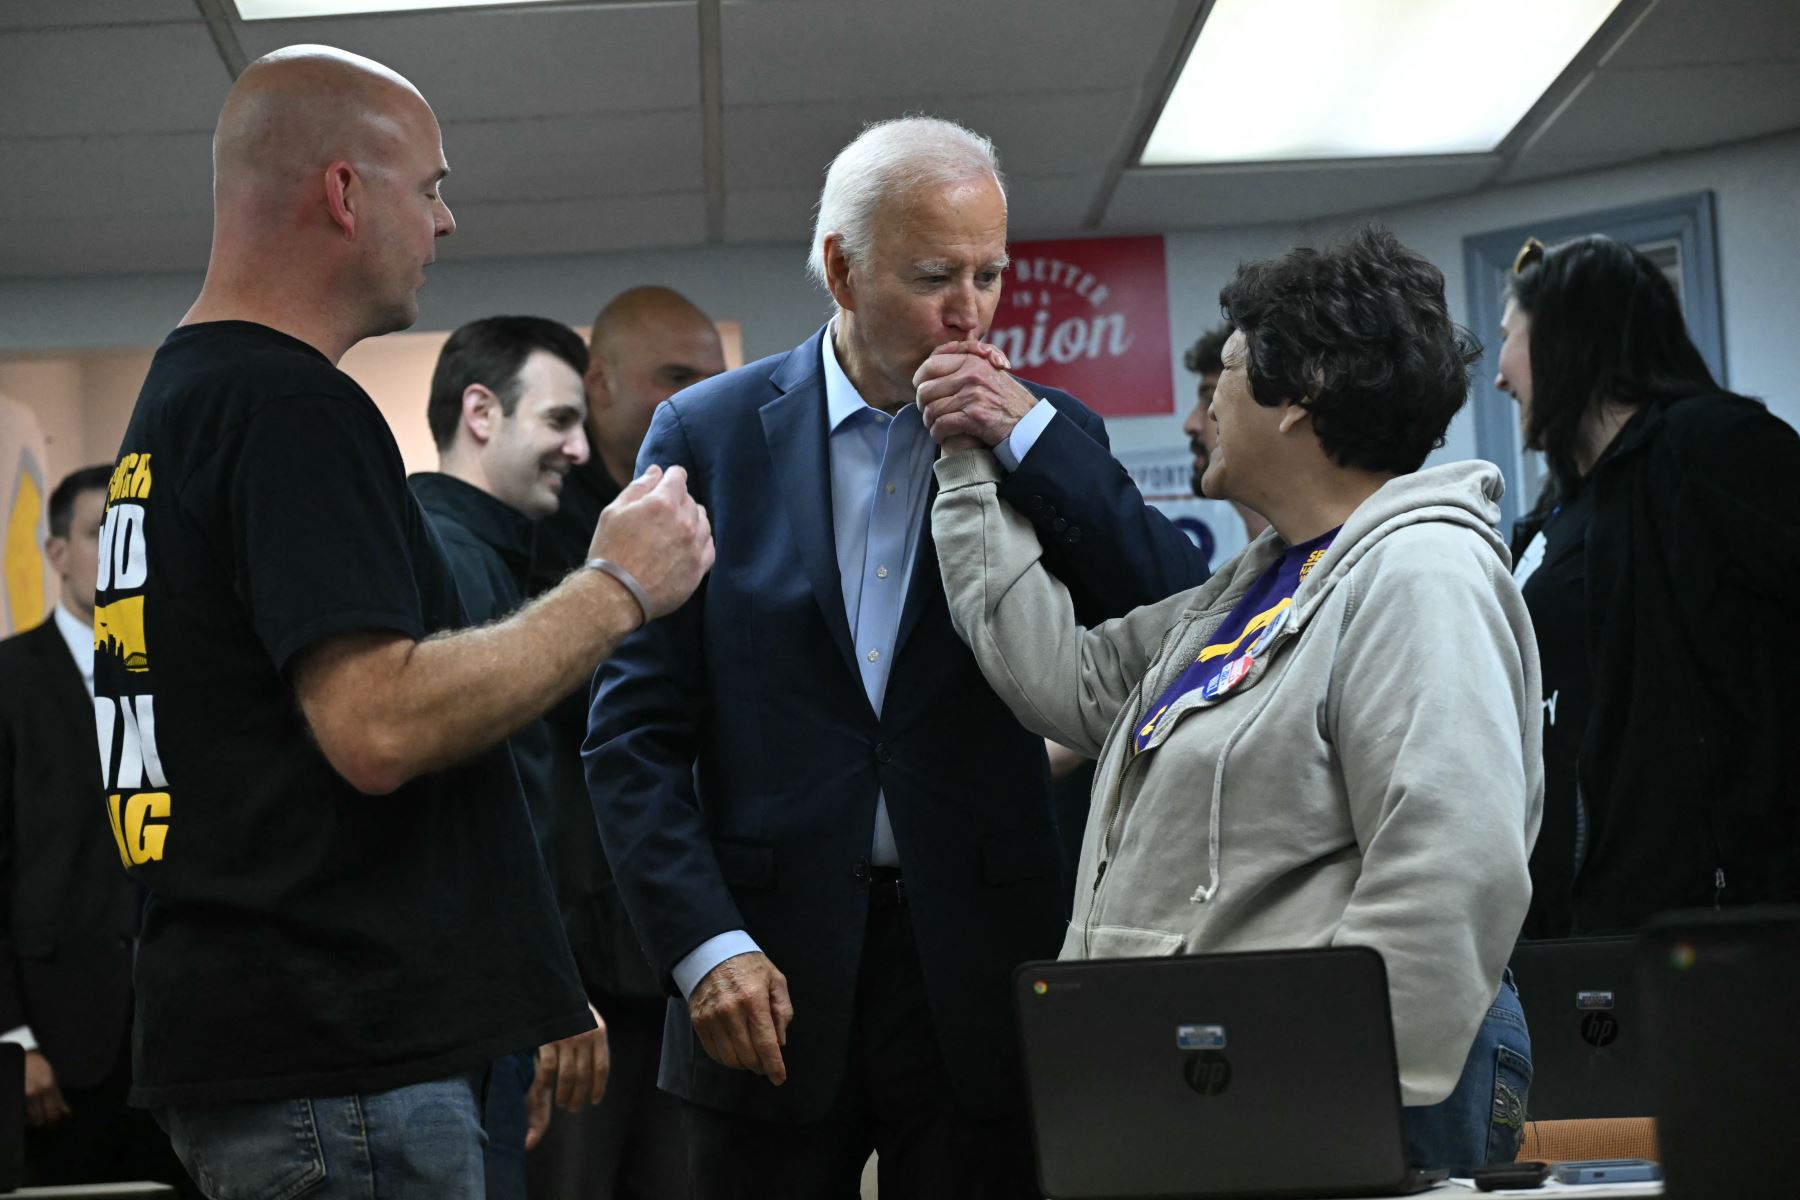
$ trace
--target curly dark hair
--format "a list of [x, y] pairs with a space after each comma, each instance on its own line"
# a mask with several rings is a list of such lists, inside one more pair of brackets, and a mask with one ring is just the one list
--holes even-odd
[[1467, 398], [1470, 367], [1481, 355], [1479, 342], [1449, 319], [1442, 272], [1382, 228], [1369, 226], [1328, 249], [1298, 248], [1276, 259], [1244, 264], [1219, 296], [1224, 315], [1244, 335], [1252, 397], [1265, 407], [1293, 401], [1306, 407], [1325, 453], [1340, 466], [1403, 474], [1418, 470], [1431, 450], [1443, 445], [1448, 424]]

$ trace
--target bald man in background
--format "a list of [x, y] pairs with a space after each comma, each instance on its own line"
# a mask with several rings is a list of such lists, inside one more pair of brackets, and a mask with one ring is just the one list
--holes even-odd
[[[612, 1068], [606, 1093], [597, 1108], [554, 1113], [546, 1139], [527, 1161], [532, 1193], [543, 1200], [679, 1199], [690, 1194], [678, 1103], [656, 1086], [665, 1011], [664, 995], [627, 918], [600, 843], [580, 758], [587, 722], [588, 689], [585, 684], [552, 712], [552, 835], [546, 847], [571, 947], [591, 1001], [607, 1024]], [[531, 575], [535, 590], [553, 586], [581, 562], [596, 515], [629, 479], [656, 406], [671, 395], [727, 368], [713, 320], [682, 295], [666, 287], [639, 286], [621, 293], [603, 307], [593, 325], [585, 384], [591, 457], [566, 475], [559, 510], [535, 526]]]
[[476, 1200], [483, 1196], [481, 1080], [493, 1059], [594, 1029], [504, 739], [582, 683], [624, 635], [681, 604], [711, 564], [710, 526], [675, 469], [634, 480], [600, 517], [588, 549], [590, 565], [509, 618], [470, 631], [441, 545], [407, 488], [399, 451], [377, 407], [335, 364], [360, 339], [410, 326], [436, 241], [456, 228], [438, 188], [448, 172], [436, 118], [415, 87], [382, 65], [323, 46], [282, 49], [248, 66], [227, 97], [214, 140], [215, 230], [201, 296], [154, 356], [106, 492], [95, 617], [95, 709], [107, 815], [121, 860], [148, 893], [137, 960], [133, 1102], [149, 1107], [208, 1196]]

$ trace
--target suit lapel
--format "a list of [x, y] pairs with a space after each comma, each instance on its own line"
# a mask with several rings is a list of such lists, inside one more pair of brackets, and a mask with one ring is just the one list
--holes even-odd
[[[94, 738], [94, 711], [79, 669], [73, 659], [52, 614], [33, 634], [32, 650], [42, 665], [45, 702], [54, 706], [69, 729], [77, 731], [85, 730], [90, 740]], [[95, 741], [95, 754], [97, 758], [98, 748]]]
[[827, 628], [847, 669], [860, 680], [854, 657], [836, 555], [831, 500], [826, 404], [821, 362], [821, 331], [792, 353], [770, 378], [783, 393], [758, 410], [774, 469], [774, 486], [784, 502], [799, 553]]

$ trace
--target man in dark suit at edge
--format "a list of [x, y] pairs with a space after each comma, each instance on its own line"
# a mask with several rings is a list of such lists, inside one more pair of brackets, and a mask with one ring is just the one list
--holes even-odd
[[139, 911], [138, 890], [121, 868], [99, 797], [99, 765], [92, 697], [94, 614], [99, 532], [112, 466], [100, 465], [74, 471], [49, 496], [46, 556], [61, 581], [59, 600], [47, 621], [0, 644], [0, 914], [0, 1038], [25, 1048], [26, 1180], [35, 1186], [152, 1179], [192, 1188], [149, 1113], [125, 1105], [130, 1078], [131, 958]]
[[1006, 202], [989, 141], [950, 122], [919, 118], [872, 125], [833, 161], [821, 198], [810, 269], [836, 302], [836, 317], [800, 347], [694, 386], [658, 408], [638, 464], [682, 464], [716, 524], [716, 571], [677, 614], [628, 640], [598, 674], [585, 760], [606, 853], [649, 957], [671, 996], [660, 1083], [687, 1103], [689, 1155], [698, 1197], [849, 1194], [871, 1149], [879, 1150], [883, 1196], [1036, 1196], [1007, 985], [1017, 962], [1056, 954], [1067, 906], [1067, 863], [1081, 830], [1057, 828], [1041, 740], [1023, 730], [993, 695], [950, 626], [926, 517], [936, 450], [920, 411], [930, 401], [945, 432], [983, 438], [1013, 472], [1003, 491], [1037, 522], [1048, 559], [1095, 620], [1192, 585], [1206, 570], [1188, 538], [1147, 506], [1108, 451], [1102, 421], [1069, 395], [1014, 381], [992, 349], [980, 348], [998, 302], [1006, 259]]

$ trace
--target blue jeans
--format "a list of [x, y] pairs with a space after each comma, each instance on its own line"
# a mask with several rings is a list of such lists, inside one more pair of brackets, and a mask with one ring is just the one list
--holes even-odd
[[1532, 1073], [1530, 1038], [1519, 998], [1509, 968], [1504, 974], [1501, 988], [1476, 1034], [1457, 1085], [1449, 1097], [1435, 1105], [1404, 1108], [1408, 1162], [1422, 1169], [1448, 1169], [1453, 1175], [1466, 1176], [1482, 1165], [1514, 1161], [1523, 1138], [1526, 1105]]
[[483, 1135], [479, 1072], [378, 1093], [336, 1097], [161, 1108], [154, 1112], [184, 1166], [209, 1200], [363, 1200], [377, 1195], [386, 1200], [484, 1200]]
[[534, 1051], [507, 1055], [495, 1061], [489, 1074], [485, 1098], [484, 1127], [487, 1135], [484, 1153], [487, 1200], [527, 1200], [526, 1153], [524, 1144], [527, 1128], [525, 1097], [535, 1075], [536, 1055]]

